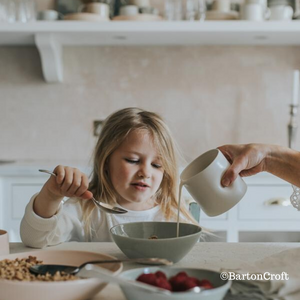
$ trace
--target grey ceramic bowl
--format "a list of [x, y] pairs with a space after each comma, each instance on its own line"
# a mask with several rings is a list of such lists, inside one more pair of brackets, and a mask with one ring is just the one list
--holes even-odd
[[[135, 223], [118, 224], [110, 229], [113, 239], [117, 245], [126, 256], [130, 258], [142, 258], [153, 257], [164, 258], [174, 262], [175, 263], [179, 261], [189, 252], [199, 239], [201, 232], [201, 227], [193, 224], [180, 223], [179, 237], [176, 237], [177, 227], [177, 222], [133, 222]], [[158, 239], [148, 239], [152, 236], [157, 236]]]
[[202, 269], [182, 268], [170, 267], [172, 268], [160, 267], [153, 267], [149, 268], [144, 268], [132, 269], [121, 273], [119, 276], [126, 279], [131, 280], [135, 280], [140, 275], [144, 273], [154, 273], [159, 270], [164, 272], [168, 278], [175, 275], [180, 272], [184, 271], [190, 276], [195, 277], [199, 279], [207, 279], [213, 284], [214, 288], [209, 290], [205, 290], [198, 294], [185, 292], [174, 292], [170, 295], [166, 295], [155, 293], [150, 293], [146, 291], [138, 289], [133, 289], [128, 286], [120, 286], [123, 292], [128, 300], [183, 300], [219, 300], [223, 299], [226, 293], [231, 285], [231, 281], [227, 280], [221, 280], [220, 273], [213, 271]]

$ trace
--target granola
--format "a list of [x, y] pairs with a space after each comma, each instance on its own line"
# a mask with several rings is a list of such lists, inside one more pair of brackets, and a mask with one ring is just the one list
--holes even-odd
[[30, 272], [29, 267], [38, 264], [42, 264], [43, 262], [39, 260], [34, 256], [30, 256], [26, 258], [17, 258], [13, 260], [7, 259], [0, 261], [0, 280], [6, 279], [4, 280], [25, 281], [64, 281], [75, 280], [80, 279], [74, 275], [66, 274], [62, 272], [58, 272], [54, 275], [47, 274], [45, 275], [35, 275]]

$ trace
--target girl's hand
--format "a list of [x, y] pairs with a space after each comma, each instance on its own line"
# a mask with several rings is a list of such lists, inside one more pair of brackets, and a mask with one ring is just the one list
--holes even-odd
[[66, 166], [59, 165], [52, 171], [57, 175], [56, 177], [52, 176], [49, 179], [45, 184], [44, 188], [48, 190], [49, 194], [53, 200], [60, 199], [64, 197], [77, 197], [85, 199], [89, 199], [94, 195], [89, 191], [87, 190], [89, 184], [88, 177], [83, 173], [79, 169]]

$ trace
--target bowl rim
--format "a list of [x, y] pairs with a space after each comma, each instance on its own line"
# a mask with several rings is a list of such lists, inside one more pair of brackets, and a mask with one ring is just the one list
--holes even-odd
[[121, 223], [116, 225], [110, 228], [110, 232], [114, 238], [114, 236], [120, 237], [126, 239], [136, 240], [143, 241], [154, 241], [156, 242], [168, 240], [168, 241], [173, 240], [175, 240], [184, 239], [188, 237], [200, 235], [202, 232], [202, 227], [198, 225], [190, 223], [187, 223], [181, 222], [178, 224], [183, 224], [193, 226], [199, 228], [199, 230], [198, 232], [183, 236], [169, 238], [149, 239], [143, 238], [129, 237], [116, 234], [112, 231], [117, 227], [119, 227], [123, 225], [139, 224], [144, 223], [162, 223], [173, 224], [177, 225], [177, 222], [172, 222], [154, 221], [148, 221], [144, 222], [139, 222]]
[[[181, 267], [175, 266], [174, 268], [173, 266], [169, 267], [168, 266], [162, 267], [158, 266], [154, 266], [152, 267], [148, 267], [131, 269], [127, 270], [121, 272], [118, 276], [122, 277], [122, 276], [135, 271], [142, 271], [146, 269], [158, 271], [156, 270], [170, 270], [187, 271], [191, 270], [192, 271], [196, 270], [199, 271], [206, 271], [218, 274], [220, 277], [221, 272], [210, 269], [201, 268]], [[224, 289], [226, 286], [228, 291], [232, 284], [232, 280], [227, 279], [222, 281], [226, 282], [221, 286], [217, 287], [207, 290], [202, 291], [201, 294], [206, 294], [211, 293], [215, 291], [218, 292], [219, 289]], [[172, 292], [172, 294], [180, 296], [187, 295], [185, 291], [181, 292]], [[141, 275], [142, 273], [138, 274]]]

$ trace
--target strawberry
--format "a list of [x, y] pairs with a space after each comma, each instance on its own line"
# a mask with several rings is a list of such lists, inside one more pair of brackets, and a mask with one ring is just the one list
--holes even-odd
[[180, 272], [175, 276], [180, 277], [189, 277], [185, 271], [182, 271]]
[[156, 286], [161, 288], [164, 289], [171, 291], [172, 291], [172, 287], [171, 285], [166, 278], [160, 277], [156, 279]]
[[193, 279], [195, 278], [189, 277], [187, 278], [186, 279], [183, 284], [184, 291], [191, 289], [197, 286], [197, 284]]
[[189, 277], [189, 279], [190, 279], [197, 284], [195, 285], [198, 286], [200, 285], [200, 280], [197, 278], [193, 277]]
[[208, 289], [212, 289], [213, 287], [212, 283], [208, 280], [206, 279], [202, 279], [204, 280], [200, 280], [198, 286]]
[[150, 274], [142, 274], [135, 280], [151, 285], [156, 286], [156, 282], [157, 278], [156, 277], [153, 273], [148, 273]]
[[161, 271], [157, 271], [156, 273], [155, 271], [155, 276], [158, 278], [163, 278], [167, 280], [167, 276], [165, 275], [166, 274]]
[[179, 274], [183, 272], [181, 272], [176, 275], [172, 277], [169, 279], [169, 283], [171, 284], [173, 292], [174, 291], [184, 291], [185, 287], [184, 288], [184, 283], [185, 281], [188, 277], [183, 274]]

